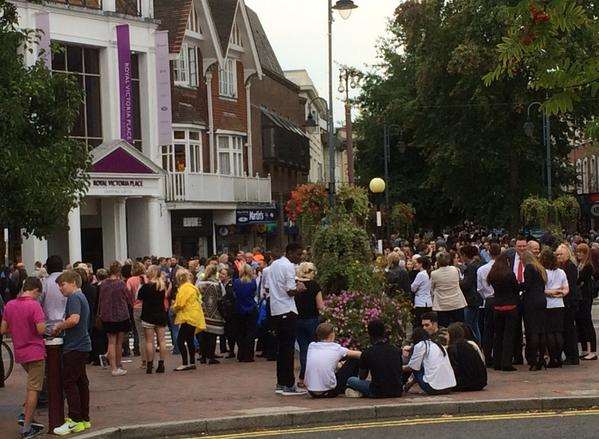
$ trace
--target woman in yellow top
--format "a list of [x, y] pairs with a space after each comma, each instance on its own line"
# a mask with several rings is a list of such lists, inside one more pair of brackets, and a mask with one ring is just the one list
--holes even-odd
[[194, 344], [195, 334], [205, 330], [206, 326], [205, 320], [201, 304], [201, 298], [199, 290], [193, 284], [193, 276], [187, 269], [179, 269], [176, 274], [176, 279], [179, 286], [174, 303], [172, 308], [175, 313], [175, 324], [180, 326], [177, 342], [178, 347], [182, 357], [182, 365], [176, 368], [175, 371], [182, 371], [196, 369], [195, 360], [196, 349]]

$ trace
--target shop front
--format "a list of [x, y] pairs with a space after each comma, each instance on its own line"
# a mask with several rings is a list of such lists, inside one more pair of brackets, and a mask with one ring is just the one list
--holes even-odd
[[228, 224], [220, 224], [215, 226], [217, 241], [217, 248], [218, 252], [225, 252], [234, 253], [240, 250], [249, 251], [255, 247], [268, 248], [268, 243], [276, 233], [277, 227], [278, 211], [274, 208], [268, 207], [266, 208], [241, 208], [235, 210], [235, 219]]
[[212, 212], [208, 210], [193, 210], [171, 210], [171, 217], [172, 243], [173, 254], [187, 259], [195, 257], [207, 257], [212, 254], [213, 242], [213, 219]]

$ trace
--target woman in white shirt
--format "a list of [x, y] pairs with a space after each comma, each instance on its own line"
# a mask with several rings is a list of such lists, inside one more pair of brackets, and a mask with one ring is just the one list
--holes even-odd
[[546, 270], [547, 276], [547, 280], [545, 288], [545, 294], [547, 297], [547, 304], [545, 312], [545, 325], [547, 349], [549, 350], [550, 361], [547, 367], [552, 368], [559, 368], [562, 366], [561, 355], [563, 348], [563, 338], [564, 298], [569, 292], [569, 287], [567, 277], [564, 271], [558, 267], [557, 259], [555, 255], [550, 249], [544, 249], [540, 255], [539, 260]]
[[421, 316], [425, 313], [432, 311], [432, 305], [431, 284], [429, 272], [431, 265], [430, 260], [426, 257], [419, 257], [415, 260], [414, 269], [418, 272], [414, 280], [411, 285], [411, 290], [414, 296], [414, 326], [421, 326]]
[[410, 358], [408, 364], [402, 368], [405, 373], [413, 373], [415, 379], [421, 389], [428, 395], [437, 395], [449, 393], [457, 384], [452, 366], [447, 352], [443, 346], [437, 342], [429, 339], [428, 333], [422, 327], [417, 327], [414, 331], [412, 337], [413, 346]]

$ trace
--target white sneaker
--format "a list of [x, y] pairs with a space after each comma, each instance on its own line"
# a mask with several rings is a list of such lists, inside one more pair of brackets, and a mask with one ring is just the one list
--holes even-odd
[[119, 368], [111, 372], [112, 376], [122, 376], [127, 374], [127, 370], [121, 369], [123, 368]]
[[284, 396], [294, 396], [305, 395], [307, 394], [307, 390], [298, 388], [296, 386], [292, 386], [290, 387], [284, 387], [282, 393], [280, 393]]
[[59, 427], [56, 427], [53, 431], [53, 433], [60, 436], [64, 436], [69, 434], [83, 431], [85, 428], [83, 424], [75, 422], [67, 418], [64, 424]]
[[102, 369], [106, 369], [108, 367], [109, 363], [106, 355], [102, 355], [102, 353], [99, 357], [100, 366]]
[[360, 398], [363, 396], [362, 393], [350, 388], [346, 388], [345, 392], [345, 396], [349, 398]]

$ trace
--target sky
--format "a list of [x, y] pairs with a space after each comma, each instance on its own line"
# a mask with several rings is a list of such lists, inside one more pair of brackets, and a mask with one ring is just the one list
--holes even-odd
[[[255, 10], [259, 16], [280, 63], [284, 70], [307, 69], [321, 96], [328, 100], [327, 0], [245, 0], [247, 6]], [[388, 20], [401, 0], [353, 0], [358, 6], [347, 21], [342, 19], [335, 11], [335, 21], [333, 25], [333, 62], [362, 69], [377, 62], [376, 40], [385, 35]], [[334, 91], [334, 120], [338, 122], [344, 119], [343, 101], [338, 91], [339, 65], [333, 64]]]

